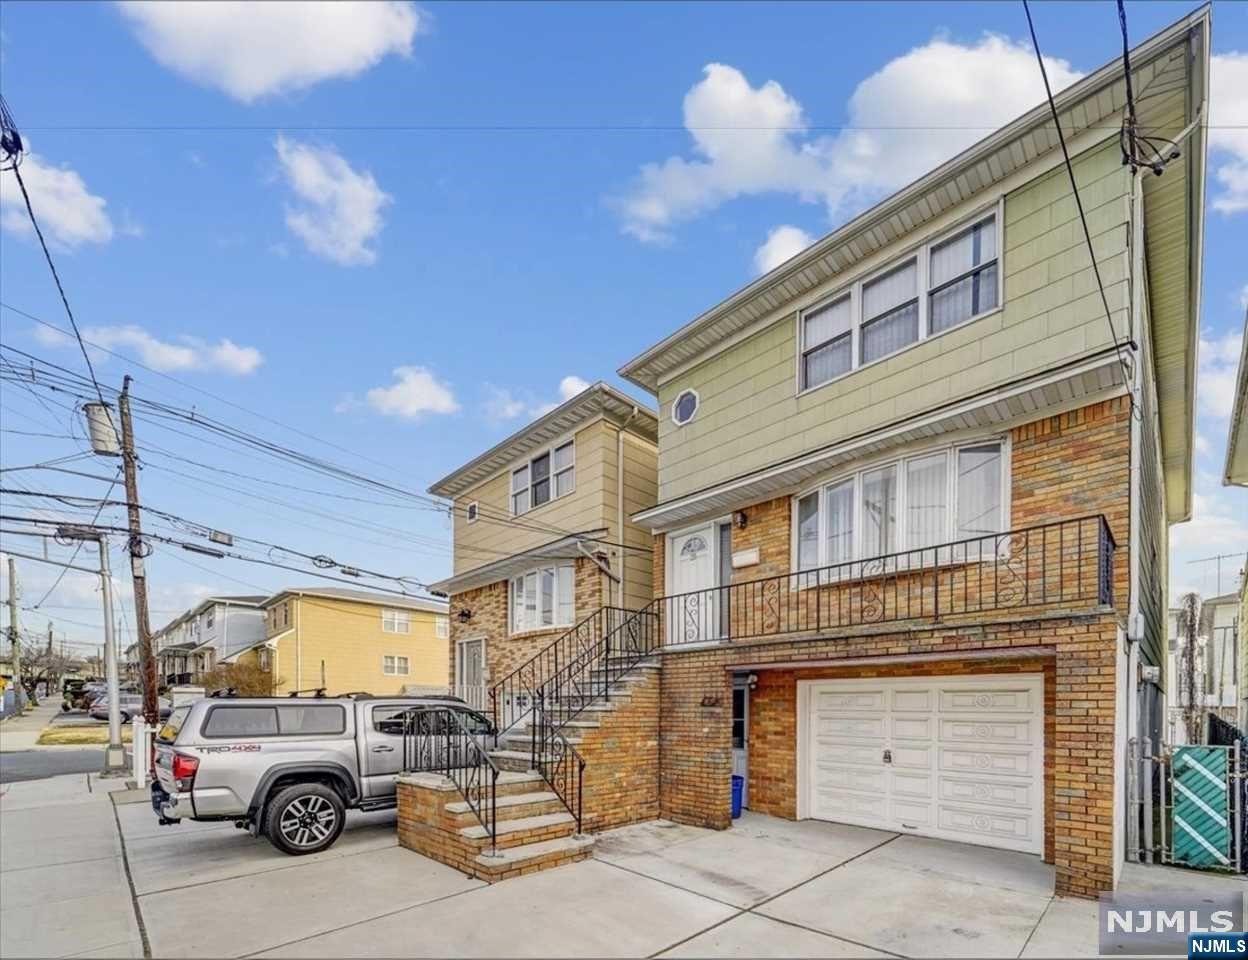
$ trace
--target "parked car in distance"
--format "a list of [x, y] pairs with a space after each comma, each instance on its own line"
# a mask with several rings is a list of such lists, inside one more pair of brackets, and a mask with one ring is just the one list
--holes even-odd
[[[140, 693], [128, 692], [121, 692], [119, 699], [121, 723], [128, 723], [134, 717], [143, 714], [143, 698]], [[94, 719], [107, 720], [109, 711], [109, 699], [106, 693], [94, 701], [88, 711], [88, 715]], [[162, 699], [158, 701], [159, 716], [161, 720], [167, 720], [172, 711], [172, 702], [166, 699]]]
[[[176, 708], [156, 736], [152, 804], [163, 825], [185, 820], [231, 820], [257, 837], [264, 834], [276, 848], [292, 856], [313, 853], [331, 847], [344, 827], [346, 809], [377, 810], [396, 806], [395, 776], [404, 768], [406, 730], [421, 730], [424, 752], [447, 757], [452, 750], [464, 756], [464, 765], [478, 762], [478, 750], [495, 731], [486, 717], [455, 698], [354, 696], [334, 698], [207, 698]], [[457, 737], [445, 734], [452, 727]]]

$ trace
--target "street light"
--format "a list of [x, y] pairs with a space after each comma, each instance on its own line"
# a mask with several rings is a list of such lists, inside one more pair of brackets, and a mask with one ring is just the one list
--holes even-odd
[[121, 738], [120, 703], [118, 654], [114, 632], [111, 574], [109, 565], [107, 537], [101, 532], [91, 528], [69, 525], [57, 527], [57, 538], [68, 540], [93, 541], [97, 543], [100, 560], [98, 574], [101, 578], [104, 613], [105, 653], [105, 668], [108, 702], [108, 724], [109, 738], [105, 753], [103, 776], [121, 776], [126, 774], [125, 753]]

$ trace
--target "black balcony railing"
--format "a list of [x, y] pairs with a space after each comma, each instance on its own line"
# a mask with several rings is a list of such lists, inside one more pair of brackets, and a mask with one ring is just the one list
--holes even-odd
[[964, 539], [947, 543], [659, 598], [646, 609], [657, 616], [637, 626], [660, 631], [660, 636], [645, 645], [669, 647], [701, 642], [745, 639], [919, 620], [938, 621], [946, 618], [1029, 608], [1112, 604], [1114, 539], [1103, 516], [1091, 516]]

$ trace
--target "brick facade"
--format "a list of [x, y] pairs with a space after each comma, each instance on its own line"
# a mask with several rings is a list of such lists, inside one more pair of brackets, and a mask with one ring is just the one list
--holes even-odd
[[577, 750], [586, 761], [583, 824], [585, 832], [595, 832], [659, 817], [659, 738], [660, 672], [658, 668], [638, 668], [633, 682], [628, 683], [627, 700], [618, 700], [613, 711], [588, 716], [601, 722], [599, 727], [586, 730]]
[[[760, 678], [752, 696], [748, 770], [751, 808], [785, 818], [797, 816], [797, 679], [889, 675], [1039, 672], [1045, 675], [1045, 856], [1056, 868], [1058, 893], [1091, 896], [1112, 887], [1115, 688], [1119, 613], [1096, 604], [1081, 581], [1073, 584], [1078, 604], [1056, 602], [1042, 606], [918, 618], [871, 627], [807, 629], [767, 639], [741, 640], [696, 650], [671, 649], [664, 654], [660, 714], [660, 807], [663, 817], [721, 829], [730, 824], [732, 669], [749, 666]], [[1011, 527], [1015, 529], [1103, 514], [1118, 545], [1113, 558], [1114, 602], [1118, 612], [1127, 607], [1130, 407], [1123, 397], [1028, 423], [1010, 430]], [[791, 561], [791, 498], [786, 496], [744, 507], [745, 527], [732, 526], [732, 551], [758, 548], [759, 564], [733, 570], [734, 583], [788, 574]], [[1045, 577], [1084, 578], [1095, 570], [1052, 563], [1069, 555], [1070, 543], [1056, 547], [1045, 541], [1036, 555], [1046, 564]], [[655, 596], [664, 595], [665, 536], [657, 535], [654, 548]], [[879, 666], [837, 666], [838, 659], [879, 657]], [[1010, 648], [1043, 648], [1044, 656], [1007, 657]], [[943, 602], [956, 581], [936, 587]], [[943, 659], [903, 664], [905, 658], [936, 656]], [[971, 650], [989, 653], [972, 660], [957, 656]], [[862, 589], [833, 585], [828, 592]], [[733, 623], [743, 616], [733, 602]], [[763, 669], [769, 662], [787, 665], [779, 669]], [[976, 589], [966, 576], [961, 589]], [[900, 619], [900, 606], [887, 613]], [[1035, 575], [1023, 577], [1029, 589]]]
[[[567, 626], [513, 634], [510, 629], [509, 614], [509, 580], [501, 580], [485, 586], [453, 595], [450, 599], [450, 636], [449, 651], [451, 684], [458, 682], [455, 676], [456, 645], [461, 640], [484, 637], [486, 641], [487, 685], [495, 684], [569, 630]], [[603, 603], [605, 574], [588, 558], [575, 559], [575, 598], [573, 619], [574, 623], [598, 610]], [[462, 622], [456, 614], [465, 609], [471, 611], [471, 618]]]

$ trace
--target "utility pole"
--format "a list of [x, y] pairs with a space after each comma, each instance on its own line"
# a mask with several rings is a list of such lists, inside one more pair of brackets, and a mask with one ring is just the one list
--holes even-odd
[[142, 537], [135, 450], [129, 392], [131, 377], [127, 374], [123, 380], [123, 388], [118, 397], [122, 433], [121, 442], [129, 527], [129, 546], [136, 619], [136, 632], [140, 655], [143, 692], [143, 710], [146, 723], [153, 727], [158, 723], [157, 688], [156, 666], [151, 643], [144, 557], [144, 543]]
[[10, 637], [13, 669], [16, 685], [16, 703], [20, 712], [22, 704], [23, 686], [22, 682], [19, 632], [18, 627], [16, 566], [13, 556], [7, 557], [8, 585], [9, 637]]

